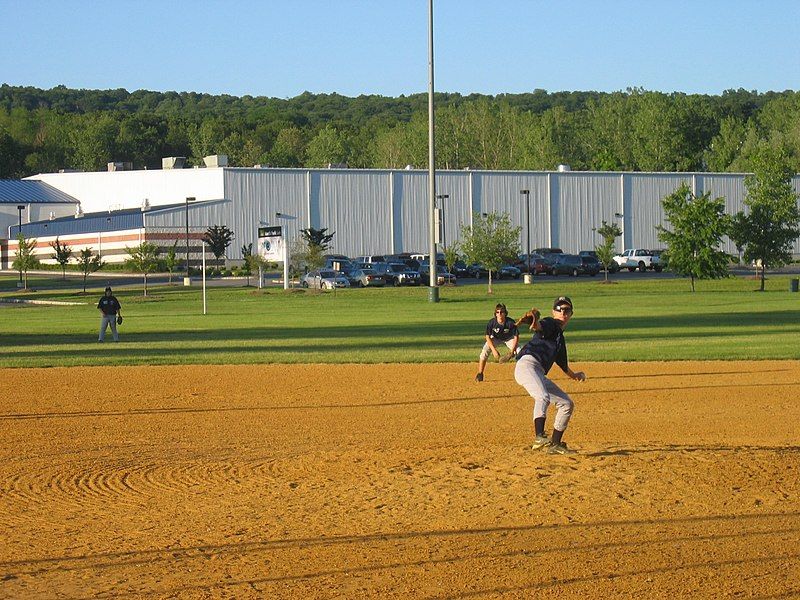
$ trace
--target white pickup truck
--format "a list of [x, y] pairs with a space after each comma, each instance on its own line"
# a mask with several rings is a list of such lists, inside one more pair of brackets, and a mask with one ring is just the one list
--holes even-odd
[[627, 249], [622, 254], [614, 256], [614, 261], [619, 265], [620, 269], [626, 268], [630, 271], [638, 270], [644, 272], [649, 269], [657, 272], [661, 272], [663, 268], [659, 256], [654, 254], [651, 250], [645, 249]]

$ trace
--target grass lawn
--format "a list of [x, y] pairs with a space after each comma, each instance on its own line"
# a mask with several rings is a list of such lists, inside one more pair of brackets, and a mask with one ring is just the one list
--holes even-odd
[[[99, 314], [95, 307], [102, 290], [92, 287], [87, 295], [43, 285], [35, 292], [2, 291], [0, 299], [19, 298], [86, 303], [78, 306], [0, 304], [0, 367], [77, 365], [393, 362], [475, 362], [483, 341], [483, 331], [496, 302], [506, 302], [513, 317], [536, 305], [548, 314], [553, 298], [564, 293], [572, 298], [577, 309], [567, 333], [571, 361], [715, 359], [800, 359], [800, 294], [789, 293], [788, 276], [771, 276], [765, 293], [757, 293], [758, 282], [748, 278], [697, 282], [698, 291], [691, 294], [687, 279], [628, 280], [606, 286], [597, 280], [550, 279], [527, 286], [517, 282], [499, 282], [490, 296], [483, 284], [441, 289], [440, 303], [427, 302], [428, 288], [346, 290], [334, 292], [244, 288], [208, 288], [208, 315], [203, 316], [200, 287], [155, 286], [144, 299], [140, 287], [116, 288], [126, 322], [120, 327], [121, 343], [96, 343]], [[13, 286], [14, 275], [2, 274], [0, 288]]]

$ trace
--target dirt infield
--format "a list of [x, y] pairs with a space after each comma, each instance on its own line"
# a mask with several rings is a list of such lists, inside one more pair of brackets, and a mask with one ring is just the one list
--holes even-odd
[[590, 376], [583, 385], [553, 374], [576, 401], [576, 413], [564, 439], [581, 454], [567, 458], [529, 450], [532, 402], [513, 380], [513, 365], [488, 365], [485, 383], [473, 383], [474, 365], [225, 366], [0, 370], [0, 598], [533, 598], [800, 598], [800, 361], [775, 362], [629, 363], [575, 364]]

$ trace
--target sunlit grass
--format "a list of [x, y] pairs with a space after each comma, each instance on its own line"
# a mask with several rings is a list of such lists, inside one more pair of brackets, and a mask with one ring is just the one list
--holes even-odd
[[483, 284], [442, 289], [439, 304], [427, 302], [428, 288], [348, 290], [333, 292], [208, 288], [208, 315], [203, 315], [199, 288], [156, 286], [146, 300], [138, 288], [117, 289], [126, 322], [120, 327], [121, 343], [96, 343], [99, 316], [95, 307], [101, 291], [94, 289], [87, 296], [72, 290], [45, 289], [35, 292], [3, 292], [0, 297], [82, 302], [80, 306], [0, 305], [0, 366], [112, 365], [218, 363], [464, 362], [477, 360], [486, 324], [496, 302], [506, 302], [513, 317], [534, 305], [548, 313], [554, 297], [564, 294], [572, 297], [577, 310], [566, 334], [572, 361], [601, 360], [757, 359], [800, 358], [800, 295], [788, 292], [788, 277], [772, 277], [765, 293], [756, 292], [758, 282], [741, 278], [699, 283], [694, 294], [685, 280], [649, 280], [645, 278], [605, 285], [596, 280], [552, 279], [529, 286], [516, 282], [501, 282], [489, 296]]

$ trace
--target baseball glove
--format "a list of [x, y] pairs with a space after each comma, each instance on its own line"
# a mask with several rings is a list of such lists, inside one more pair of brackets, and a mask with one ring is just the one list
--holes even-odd
[[519, 326], [523, 324], [529, 325], [529, 327], [532, 331], [535, 328], [536, 324], [540, 318], [540, 312], [538, 308], [534, 307], [525, 313], [521, 318], [516, 321], [516, 325]]
[[121, 325], [123, 322], [123, 317], [120, 315], [118, 315], [116, 321], [118, 325]]

